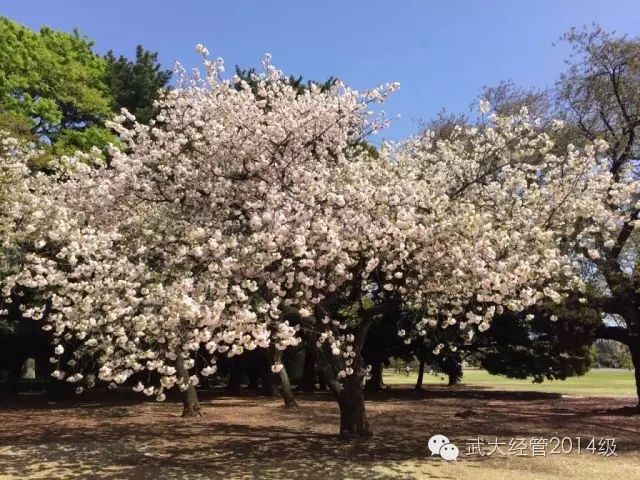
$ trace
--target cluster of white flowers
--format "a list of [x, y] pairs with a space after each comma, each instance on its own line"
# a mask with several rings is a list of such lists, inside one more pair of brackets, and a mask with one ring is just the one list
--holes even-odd
[[[35, 155], [34, 151], [27, 146], [13, 138], [6, 132], [0, 130], [0, 279], [12, 273], [15, 262], [15, 256], [21, 254], [21, 250], [15, 247], [25, 239], [23, 233], [29, 234], [32, 227], [25, 225], [23, 230], [19, 228], [23, 218], [26, 214], [37, 210], [37, 204], [33, 204], [36, 198], [29, 193], [29, 186], [32, 181], [28, 165]], [[6, 309], [0, 308], [2, 313], [7, 314]], [[34, 248], [39, 248], [37, 241]], [[0, 307], [4, 304], [0, 299]]]
[[[4, 154], [0, 172], [0, 195], [4, 195], [3, 171], [14, 177], [7, 185], [23, 192], [1, 212], [0, 227], [7, 238], [28, 238], [30, 247], [18, 271], [5, 278], [4, 294], [20, 288], [36, 289], [47, 304], [46, 321], [58, 343], [55, 353], [62, 356], [65, 341], [75, 344], [76, 352], [89, 352], [100, 361], [99, 379], [118, 385], [142, 370], [158, 371], [158, 385], [137, 384], [134, 389], [162, 400], [166, 389], [195, 383], [198, 377], [179, 377], [179, 371], [193, 367], [196, 354], [202, 346], [211, 355], [234, 355], [273, 344], [279, 351], [299, 342], [298, 329], [285, 318], [289, 310], [314, 320], [319, 339], [343, 363], [337, 377], [368, 374], [346, 325], [322, 308], [326, 299], [338, 293], [393, 299], [425, 315], [416, 334], [425, 335], [440, 328], [487, 329], [493, 316], [505, 309], [521, 310], [545, 298], [559, 299], [564, 289], [580, 284], [566, 238], [574, 238], [596, 258], [591, 232], [612, 238], [620, 223], [603, 204], [618, 201], [623, 209], [635, 182], [612, 192], [610, 177], [597, 161], [597, 147], [556, 156], [550, 138], [540, 133], [525, 112], [513, 118], [489, 117], [486, 129], [459, 128], [451, 139], [436, 141], [428, 134], [372, 152], [363, 140], [387, 122], [370, 112], [370, 102], [381, 102], [399, 86], [391, 83], [361, 94], [339, 83], [325, 90], [313, 85], [303, 93], [283, 80], [267, 58], [253, 88], [240, 78], [222, 79], [222, 60], [207, 61], [208, 82], [194, 79], [165, 94], [157, 105], [159, 113], [150, 126], [132, 123], [126, 111], [113, 125], [128, 148], [112, 151], [109, 167], [85, 157], [63, 159], [58, 176], [26, 176], [23, 159], [14, 167]], [[215, 373], [215, 362], [200, 368], [204, 376]], [[30, 315], [42, 319], [43, 306], [33, 305]], [[413, 332], [398, 332], [408, 343]], [[197, 50], [207, 57], [207, 48], [198, 44]], [[271, 371], [278, 373], [283, 365], [276, 362]]]

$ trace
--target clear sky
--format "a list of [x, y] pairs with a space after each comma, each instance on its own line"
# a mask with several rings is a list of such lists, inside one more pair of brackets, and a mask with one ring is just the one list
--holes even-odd
[[466, 112], [482, 86], [509, 79], [523, 86], [545, 86], [551, 84], [562, 70], [568, 52], [566, 46], [551, 46], [570, 26], [581, 26], [595, 21], [607, 29], [635, 36], [640, 35], [640, 0], [438, 0], [313, 0], [180, 0], [0, 0], [0, 13], [35, 29], [45, 24], [55, 29], [70, 30], [75, 27], [95, 41], [97, 51], [103, 53], [110, 49], [131, 57], [138, 42], [151, 50], [159, 51], [161, 62], [169, 69], [177, 59], [190, 68], [199, 62], [193, 48], [196, 43], [204, 43], [214, 56], [223, 56], [230, 73], [234, 65], [257, 66], [265, 51], [272, 53], [274, 64], [286, 73], [302, 74], [306, 78], [324, 80], [333, 74], [359, 90], [389, 81], [400, 81], [401, 88], [386, 105], [389, 115], [402, 115], [382, 137], [394, 139], [417, 132], [420, 118], [431, 118], [443, 107], [452, 112]]

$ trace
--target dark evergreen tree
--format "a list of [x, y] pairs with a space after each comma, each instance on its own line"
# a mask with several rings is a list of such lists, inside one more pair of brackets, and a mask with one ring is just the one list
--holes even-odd
[[168, 87], [168, 83], [172, 75], [171, 70], [163, 70], [158, 61], [158, 54], [145, 49], [139, 44], [136, 49], [136, 54], [134, 62], [123, 55], [117, 57], [110, 50], [105, 57], [108, 65], [107, 74], [107, 82], [113, 99], [115, 111], [125, 108], [135, 116], [139, 123], [147, 124], [154, 115], [153, 101], [157, 99], [159, 91]]
[[537, 383], [547, 380], [564, 379], [573, 376], [584, 375], [594, 364], [595, 359], [591, 345], [593, 340], [587, 333], [596, 319], [589, 316], [589, 312], [585, 308], [584, 316], [566, 314], [558, 317], [557, 321], [550, 321], [551, 315], [547, 312], [540, 312], [530, 321], [525, 314], [506, 314], [496, 317], [492, 323], [491, 328], [482, 334], [474, 347], [470, 348], [468, 353], [475, 356], [481, 366], [491, 373], [504, 375], [510, 378], [531, 378]]

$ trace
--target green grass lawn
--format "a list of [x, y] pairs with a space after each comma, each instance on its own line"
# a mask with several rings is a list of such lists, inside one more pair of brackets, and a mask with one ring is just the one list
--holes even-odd
[[[551, 392], [565, 394], [584, 396], [634, 397], [636, 394], [633, 370], [609, 369], [599, 369], [593, 370], [580, 377], [573, 377], [563, 381], [545, 381], [541, 383], [533, 383], [529, 380], [510, 379], [502, 376], [491, 375], [484, 370], [474, 369], [464, 369], [463, 384], [470, 386], [479, 386], [504, 390]], [[385, 370], [383, 377], [386, 385], [407, 385], [416, 384], [417, 374], [414, 370], [408, 375], [395, 373], [391, 370]], [[428, 389], [428, 385], [447, 384], [446, 378], [439, 375], [429, 375], [425, 373], [423, 387]]]

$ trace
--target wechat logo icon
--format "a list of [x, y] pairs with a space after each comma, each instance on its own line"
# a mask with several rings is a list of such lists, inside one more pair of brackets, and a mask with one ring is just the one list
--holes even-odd
[[459, 451], [458, 447], [451, 443], [447, 437], [443, 435], [438, 434], [431, 437], [428, 442], [428, 447], [430, 451], [432, 456], [436, 455], [440, 456], [443, 460], [448, 461], [455, 461], [459, 455]]

